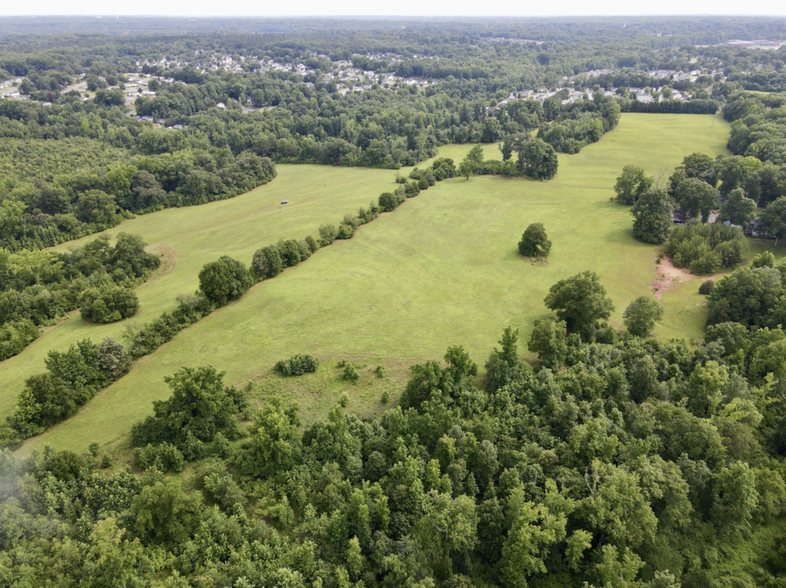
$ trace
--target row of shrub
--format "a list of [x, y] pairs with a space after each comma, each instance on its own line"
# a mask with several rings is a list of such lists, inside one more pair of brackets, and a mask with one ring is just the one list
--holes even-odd
[[19, 353], [29, 344], [39, 337], [39, 328], [29, 319], [20, 319], [0, 326], [0, 362]]
[[182, 296], [178, 298], [178, 306], [172, 312], [165, 312], [158, 318], [137, 328], [129, 327], [125, 334], [129, 344], [129, 352], [132, 358], [136, 359], [152, 353], [159, 347], [170, 340], [180, 331], [195, 323], [212, 312], [215, 307], [204, 295], [199, 293], [192, 296]]

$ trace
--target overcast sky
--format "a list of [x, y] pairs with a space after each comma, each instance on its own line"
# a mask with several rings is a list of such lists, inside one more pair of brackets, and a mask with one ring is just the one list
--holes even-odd
[[118, 10], [120, 15], [219, 16], [342, 16], [350, 15], [457, 16], [534, 16], [688, 14], [767, 15], [786, 15], [786, 3], [781, 0], [712, 0], [661, 0], [645, 2], [635, 2], [631, 0], [550, 0], [534, 2], [525, 0], [488, 2], [461, 0], [393, 0], [386, 2], [362, 0], [288, 0], [284, 1], [256, 0], [213, 1], [209, 0], [137, 0], [109, 3], [104, 0], [37, 0], [30, 2], [6, 0], [0, 3], [0, 15], [107, 15], [111, 9]]

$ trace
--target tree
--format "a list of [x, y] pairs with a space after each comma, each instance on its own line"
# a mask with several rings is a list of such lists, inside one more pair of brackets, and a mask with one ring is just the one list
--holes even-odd
[[743, 227], [749, 223], [756, 209], [756, 201], [746, 197], [744, 192], [741, 188], [737, 188], [730, 193], [726, 201], [720, 208], [720, 222], [728, 222]]
[[673, 204], [671, 198], [664, 190], [652, 189], [641, 195], [636, 202], [631, 210], [635, 220], [633, 226], [633, 237], [646, 243], [657, 244], [665, 242], [669, 235], [673, 223], [672, 218]]
[[103, 341], [99, 347], [100, 356], [99, 361], [102, 370], [106, 372], [112, 380], [117, 380], [130, 370], [132, 360], [124, 346], [111, 338], [107, 337]]
[[107, 228], [113, 226], [119, 222], [120, 218], [116, 213], [117, 207], [114, 197], [99, 190], [87, 190], [82, 194], [77, 202], [75, 209], [76, 216], [82, 221], [93, 225], [97, 228]]
[[200, 500], [194, 495], [187, 495], [183, 490], [178, 479], [168, 477], [166, 480], [144, 488], [133, 500], [130, 510], [130, 531], [144, 542], [161, 543], [183, 543], [190, 537], [198, 523], [198, 514], [201, 507]]
[[653, 183], [653, 179], [645, 174], [643, 168], [632, 165], [626, 165], [623, 169], [622, 173], [617, 179], [614, 188], [618, 200], [623, 204], [631, 205], [635, 203], [641, 195], [650, 189]]
[[697, 178], [702, 180], [715, 189], [717, 182], [717, 177], [716, 162], [706, 154], [698, 153], [694, 153], [685, 157], [680, 167], [684, 172], [686, 177], [691, 178]]
[[218, 306], [222, 306], [244, 294], [253, 283], [251, 275], [244, 264], [227, 256], [223, 256], [216, 261], [206, 264], [199, 273], [200, 289], [210, 301]]
[[717, 527], [717, 535], [735, 538], [746, 535], [751, 529], [751, 523], [759, 498], [756, 488], [756, 476], [747, 463], [737, 461], [722, 469], [714, 476], [713, 485], [713, 502], [711, 512], [711, 516]]
[[548, 257], [552, 243], [548, 238], [542, 223], [532, 223], [527, 228], [523, 234], [518, 246], [519, 251], [522, 255], [530, 257]]
[[280, 254], [278, 248], [274, 245], [269, 245], [256, 251], [252, 259], [251, 270], [254, 276], [259, 280], [269, 279], [281, 273], [283, 266]]
[[623, 314], [623, 319], [629, 333], [635, 336], [646, 337], [650, 335], [655, 323], [661, 319], [663, 315], [663, 307], [655, 300], [646, 296], [641, 296], [632, 302], [626, 309]]
[[674, 192], [674, 199], [681, 210], [692, 218], [697, 217], [700, 213], [703, 222], [706, 222], [712, 209], [717, 205], [718, 195], [717, 191], [705, 182], [697, 178], [686, 178], [678, 184]]
[[761, 213], [759, 217], [759, 231], [776, 239], [775, 245], [776, 247], [779, 239], [786, 237], [786, 196], [782, 196], [768, 205]]
[[762, 162], [757, 158], [750, 156], [745, 157], [739, 156], [734, 156], [721, 159], [717, 165], [719, 178], [721, 180], [720, 191], [722, 195], [728, 195], [733, 190], [748, 185], [750, 179], [754, 179], [758, 171], [762, 166]]
[[502, 134], [502, 128], [498, 119], [493, 117], [487, 117], [483, 122], [482, 128], [481, 143], [493, 143], [499, 141]]
[[608, 318], [615, 308], [612, 302], [607, 296], [605, 288], [601, 285], [599, 276], [591, 271], [586, 271], [575, 276], [558, 282], [551, 287], [544, 301], [547, 308], [555, 311], [559, 319], [565, 321], [570, 330], [579, 334], [586, 340], [592, 340], [597, 321]]
[[533, 331], [528, 344], [528, 350], [537, 353], [544, 367], [554, 370], [564, 363], [567, 352], [566, 336], [567, 326], [565, 321], [559, 321], [552, 317], [535, 319]]
[[526, 587], [528, 578], [535, 574], [543, 574], [547, 572], [545, 560], [551, 547], [566, 538], [566, 515], [552, 513], [547, 506], [525, 501], [523, 489], [517, 488], [510, 498], [509, 515], [514, 522], [502, 549], [501, 572], [505, 586], [520, 588]]
[[635, 548], [648, 540], [653, 540], [658, 522], [640, 486], [640, 477], [624, 468], [594, 460], [587, 475], [587, 484], [590, 489], [590, 495], [586, 500], [585, 508], [589, 522], [599, 531], [605, 534], [609, 540], [621, 548], [627, 547]]
[[520, 165], [526, 175], [535, 179], [544, 180], [552, 179], [557, 174], [558, 168], [558, 157], [553, 147], [541, 139], [534, 139], [525, 146], [523, 151], [519, 153], [519, 157]]
[[203, 442], [211, 442], [219, 431], [229, 431], [231, 437], [236, 435], [237, 422], [235, 416], [241, 409], [245, 399], [233, 388], [225, 388], [223, 384], [223, 372], [219, 372], [211, 366], [201, 366], [196, 368], [184, 367], [171, 376], [163, 378], [173, 393], [167, 400], [153, 402], [155, 417], [160, 420], [167, 437], [173, 439], [178, 446], [182, 446], [190, 435]]
[[435, 568], [440, 575], [447, 576], [452, 569], [452, 559], [460, 555], [467, 556], [476, 544], [478, 519], [474, 499], [464, 495], [453, 498], [449, 495], [433, 491], [424, 497], [423, 504], [424, 515], [417, 524], [416, 533], [418, 538], [435, 563]]
[[459, 168], [460, 173], [468, 180], [471, 176], [476, 174], [482, 165], [484, 157], [483, 149], [481, 145], [475, 145], [469, 152], [463, 161], [460, 163]]
[[780, 272], [775, 268], [763, 267], [759, 268], [742, 268], [716, 282], [709, 299], [709, 313], [706, 324], [712, 325], [729, 321], [737, 322], [749, 326], [766, 326], [770, 312], [775, 308], [783, 292]]
[[247, 475], [261, 478], [268, 477], [287, 470], [297, 463], [301, 442], [300, 422], [297, 403], [285, 407], [279, 398], [273, 397], [254, 417], [254, 423], [249, 429], [250, 440], [237, 455], [236, 462], [242, 472]]
[[80, 300], [81, 306], [80, 312], [83, 319], [90, 322], [99, 323], [112, 323], [134, 315], [139, 307], [138, 297], [133, 289], [122, 287], [113, 287], [103, 292], [90, 288], [83, 293]]

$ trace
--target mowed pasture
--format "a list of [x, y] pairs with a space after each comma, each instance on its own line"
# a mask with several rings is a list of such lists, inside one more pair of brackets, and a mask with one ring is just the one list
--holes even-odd
[[[713, 156], [724, 152], [729, 128], [720, 118], [708, 116], [625, 114], [616, 130], [576, 155], [560, 156], [560, 174], [550, 182], [494, 177], [446, 180], [361, 229], [353, 240], [334, 244], [276, 278], [257, 285], [240, 300], [219, 310], [133, 366], [132, 372], [93, 399], [79, 414], [26, 444], [25, 451], [45, 443], [81, 451], [91, 442], [107, 443], [122, 437], [136, 421], [151, 413], [151, 402], [170, 394], [162, 379], [184, 365], [211, 364], [226, 372], [226, 382], [241, 384], [251, 380], [269, 381], [271, 368], [277, 360], [295, 353], [311, 353], [330, 363], [345, 358], [367, 365], [405, 366], [421, 360], [441, 357], [448, 345], [461, 344], [482, 364], [508, 324], [520, 329], [522, 342], [527, 341], [533, 320], [547, 313], [542, 301], [552, 283], [588, 269], [598, 272], [617, 308], [611, 322], [620, 327], [623, 309], [636, 297], [650, 293], [655, 273], [655, 248], [632, 240], [630, 209], [611, 202], [613, 182], [627, 163], [642, 165], [648, 173], [668, 175], [684, 156], [697, 150]], [[276, 239], [259, 239], [252, 230], [212, 235], [207, 231], [211, 252], [203, 261], [228, 253], [248, 263], [253, 249]], [[548, 263], [536, 265], [518, 255], [516, 245], [525, 227], [532, 222], [542, 222], [554, 244]], [[328, 168], [282, 166], [278, 180], [254, 193], [278, 190], [289, 175], [319, 184], [321, 175], [337, 172]], [[183, 229], [178, 210], [155, 237], [127, 225], [121, 229], [142, 234], [149, 243], [175, 243]], [[349, 385], [350, 409], [365, 415], [380, 411], [379, 403], [365, 393], [355, 396]], [[336, 208], [314, 222], [314, 227], [368, 201], [362, 198], [355, 205]], [[393, 172], [374, 172], [380, 180], [372, 195], [390, 188]], [[321, 391], [304, 386], [290, 392], [310, 403]], [[169, 297], [194, 290], [196, 283], [184, 278], [177, 288], [169, 287]], [[458, 161], [470, 146], [450, 147], [443, 151]], [[683, 336], [696, 336], [695, 321], [686, 321]], [[296, 225], [286, 237], [304, 237], [303, 225]], [[321, 378], [338, 378], [338, 370], [322, 371]], [[195, 281], [201, 260], [189, 270]], [[271, 215], [258, 221], [259, 226], [277, 219]], [[238, 215], [239, 219], [254, 214], [248, 208]]]

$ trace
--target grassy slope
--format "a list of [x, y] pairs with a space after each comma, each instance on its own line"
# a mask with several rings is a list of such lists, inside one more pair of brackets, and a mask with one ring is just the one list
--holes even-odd
[[[576, 156], [561, 156], [559, 177], [548, 183], [492, 177], [449, 180], [363, 228], [353, 240], [333, 245], [275, 279], [255, 286], [242, 300], [221, 309], [134, 366], [131, 374], [100, 394], [75, 417], [26, 444], [25, 451], [44, 442], [81, 451], [92, 441], [107, 442], [121, 437], [135, 421], [150, 413], [150, 401], [169, 396], [162, 378], [184, 365], [212, 364], [226, 371], [228, 383], [267, 378], [274, 361], [296, 352], [311, 352], [323, 359], [349, 358], [372, 366], [381, 363], [394, 367], [442, 355], [449, 344], [464, 344], [477, 362], [485, 359], [507, 324], [518, 326], [525, 341], [534, 319], [546, 313], [542, 301], [551, 284], [589, 268], [598, 272], [616, 304], [614, 324], [621, 324], [622, 310], [636, 297], [649, 292], [654, 273], [654, 248], [632, 241], [629, 209], [610, 202], [613, 181], [627, 162], [642, 165], [649, 173], [668, 172], [687, 154], [697, 150], [713, 155], [724, 152], [729, 129], [719, 118], [682, 115], [624, 115], [618, 129]], [[533, 265], [516, 253], [516, 243], [530, 222], [543, 222], [554, 245], [548, 265]], [[319, 395], [331, 392], [337, 372], [325, 366], [314, 381], [314, 389], [296, 388], [297, 398], [320, 406]], [[369, 404], [370, 385], [350, 389], [351, 409], [367, 414], [379, 411], [378, 403]], [[458, 159], [465, 150], [451, 147], [451, 156]], [[216, 239], [214, 257], [224, 252]], [[329, 170], [308, 170], [316, 177]]]
[[[248, 264], [255, 250], [284, 238], [304, 238], [309, 234], [317, 237], [319, 225], [330, 223], [338, 225], [345, 213], [354, 212], [376, 199], [382, 191], [394, 188], [395, 173], [389, 170], [281, 165], [277, 179], [269, 184], [235, 198], [200, 206], [172, 209], [138, 217], [106, 232], [112, 236], [120, 231], [141, 234], [154, 252], [164, 255], [162, 269], [137, 290], [141, 310], [131, 319], [110, 325], [89, 325], [77, 315], [48, 331], [21, 354], [0, 364], [0, 419], [11, 413], [26, 377], [44, 370], [44, 359], [50, 349], [62, 350], [79, 340], [88, 337], [97, 342], [108, 336], [120, 339], [127, 325], [146, 322], [175, 307], [177, 295], [193, 293], [198, 288], [198, 273], [203, 265], [223, 255], [230, 255]], [[62, 245], [57, 249], [65, 249], [95, 238], [91, 237]], [[280, 205], [281, 200], [289, 200], [288, 205]]]

